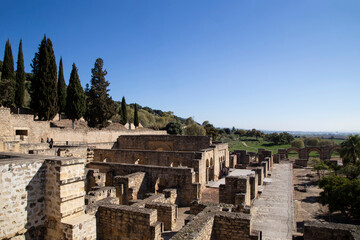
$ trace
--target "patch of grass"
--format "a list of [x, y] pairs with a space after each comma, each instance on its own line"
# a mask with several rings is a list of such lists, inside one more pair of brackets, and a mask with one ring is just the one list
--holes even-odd
[[[274, 154], [276, 154], [279, 148], [284, 148], [286, 149], [292, 147], [288, 144], [284, 144], [276, 145], [272, 142], [265, 141], [261, 138], [256, 139], [255, 137], [242, 137], [235, 140], [228, 139], [228, 141], [225, 140], [224, 142], [228, 142], [229, 146], [229, 151], [240, 150], [245, 150], [254, 152], [258, 152], [258, 149], [261, 148], [273, 151]], [[243, 144], [244, 142], [246, 146]]]

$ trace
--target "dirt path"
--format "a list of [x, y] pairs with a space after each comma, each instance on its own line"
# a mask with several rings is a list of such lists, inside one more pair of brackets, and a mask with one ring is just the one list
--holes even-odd
[[298, 232], [302, 232], [303, 222], [306, 221], [313, 221], [323, 219], [328, 217], [328, 207], [322, 206], [319, 202], [319, 195], [321, 191], [317, 185], [318, 176], [313, 172], [309, 169], [293, 169], [294, 189], [294, 194], [296, 214], [297, 230]]

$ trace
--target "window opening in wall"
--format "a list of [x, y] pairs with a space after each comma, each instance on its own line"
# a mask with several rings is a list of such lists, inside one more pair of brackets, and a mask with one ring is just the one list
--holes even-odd
[[15, 134], [16, 136], [20, 136], [20, 139], [23, 140], [25, 139], [25, 136], [28, 136], [28, 130], [15, 130]]
[[15, 133], [15, 135], [26, 136], [28, 136], [28, 130], [16, 130]]

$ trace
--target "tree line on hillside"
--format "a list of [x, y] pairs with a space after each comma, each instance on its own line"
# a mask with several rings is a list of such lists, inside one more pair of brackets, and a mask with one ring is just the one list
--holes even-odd
[[336, 143], [331, 139], [325, 139], [318, 137], [301, 137], [303, 138], [298, 138], [292, 141], [291, 142], [291, 146], [294, 147], [298, 148], [311, 147], [331, 146], [336, 145]]
[[[109, 92], [109, 83], [105, 78], [107, 72], [103, 67], [104, 64], [101, 58], [96, 59], [94, 66], [92, 69], [91, 86], [87, 85], [85, 91], [82, 87], [79, 77], [77, 66], [73, 63], [68, 86], [66, 86], [63, 70], [63, 62], [61, 57], [58, 71], [52, 42], [45, 34], [31, 63], [32, 71], [31, 75], [24, 72], [24, 61], [22, 47], [22, 40], [20, 40], [18, 55], [17, 68], [15, 72], [14, 67], [14, 63], [10, 41], [8, 39], [5, 46], [4, 60], [0, 62], [0, 106], [22, 108], [25, 104], [25, 96], [28, 92], [30, 101], [30, 107], [37, 116], [39, 120], [52, 120], [58, 112], [60, 117], [62, 112], [72, 120], [74, 125], [74, 121], [84, 117], [90, 127], [96, 127], [100, 128], [108, 126], [108, 120], [112, 118], [116, 113], [115, 104], [108, 92]], [[137, 107], [135, 103], [134, 120], [135, 127], [139, 125]], [[126, 114], [122, 110], [121, 115]], [[126, 119], [122, 116], [122, 120]]]

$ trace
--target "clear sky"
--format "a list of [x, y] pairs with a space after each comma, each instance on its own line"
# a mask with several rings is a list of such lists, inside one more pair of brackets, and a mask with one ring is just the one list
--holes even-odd
[[52, 40], [57, 61], [63, 58], [65, 80], [69, 80], [72, 62], [77, 65], [83, 87], [91, 80], [91, 70], [97, 57], [103, 58], [113, 99], [120, 101], [124, 95], [128, 103], [136, 103], [165, 111], [172, 111], [177, 115], [186, 118], [192, 116], [198, 123], [208, 120], [217, 127], [253, 128], [267, 130], [348, 131], [360, 131], [360, 1], [322, 0], [246, 0], [223, 1], [201, 0], [164, 0], [142, 1], [138, 0], [116, 1], [1, 1], [0, 16], [0, 59], [3, 59], [6, 39], [10, 39], [14, 57], [16, 63], [19, 42], [22, 37], [26, 72], [31, 72], [30, 64], [44, 34]]

